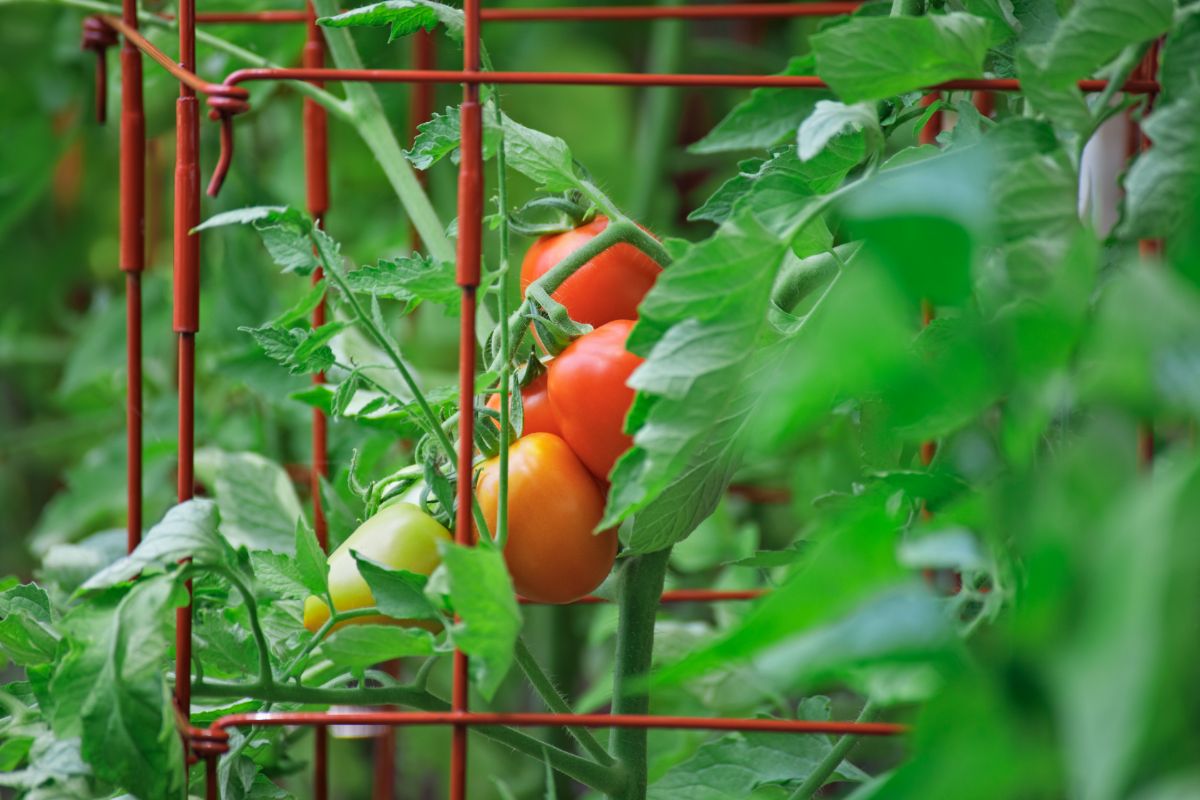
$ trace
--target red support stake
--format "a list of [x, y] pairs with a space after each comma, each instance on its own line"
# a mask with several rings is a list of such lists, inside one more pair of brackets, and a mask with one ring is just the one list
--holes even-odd
[[316, 725], [314, 729], [314, 759], [313, 796], [314, 800], [328, 800], [328, 730], [326, 725]]
[[[199, 237], [190, 232], [199, 224], [200, 197], [198, 105], [195, 90], [186, 83], [181, 83], [177, 102], [174, 231], [174, 329], [178, 337], [178, 403], [179, 407], [178, 476], [177, 495], [181, 503], [194, 495], [194, 464], [195, 338], [199, 325]], [[190, 692], [192, 620], [191, 585], [189, 580], [187, 587], [190, 602], [176, 611], [175, 701], [184, 721], [190, 721]], [[195, 0], [179, 0], [179, 68], [191, 73], [195, 70]]]
[[[140, 544], [143, 525], [142, 486], [143, 405], [142, 390], [142, 297], [141, 274], [145, 267], [145, 172], [146, 150], [142, 63], [141, 52], [126, 37], [120, 52], [122, 95], [119, 162], [120, 248], [119, 265], [126, 275], [127, 413], [127, 548], [130, 553]], [[124, 21], [135, 29], [137, 25], [136, 0], [124, 0], [122, 12]]]
[[[430, 119], [433, 109], [434, 84], [429, 83], [415, 83], [410, 86], [409, 130], [410, 143], [418, 134], [418, 126]], [[435, 65], [435, 40], [430, 32], [420, 29], [413, 37], [412, 67], [417, 70], [432, 70]], [[410, 233], [411, 249], [415, 252], [420, 250], [422, 245], [419, 234], [415, 227], [410, 225]], [[425, 172], [417, 171], [417, 178], [422, 186], [427, 186], [427, 177]]]
[[[462, 291], [459, 364], [460, 405], [457, 477], [456, 542], [461, 546], [468, 546], [472, 540], [474, 420], [476, 341], [475, 335], [476, 293], [480, 281], [483, 195], [482, 148], [482, 123], [478, 82], [465, 82], [460, 110], [461, 154], [458, 181], [458, 217], [459, 223], [456, 280]], [[449, 788], [450, 800], [465, 800], [467, 783], [467, 725], [457, 723], [453, 726]], [[478, 71], [480, 63], [480, 0], [464, 0], [465, 27], [463, 64], [466, 71]], [[451, 708], [456, 715], [468, 712], [468, 667], [466, 654], [456, 649], [454, 654]]]
[[[316, 224], [323, 224], [329, 205], [328, 150], [327, 119], [325, 108], [306, 97], [303, 102], [303, 119], [307, 207]], [[328, 473], [328, 422], [323, 410], [314, 408], [312, 414], [312, 460], [310, 482], [316, 537], [322, 548], [328, 550], [328, 527], [321, 500], [321, 482]], [[307, 39], [303, 49], [303, 64], [305, 68], [318, 69], [324, 67], [324, 45], [322, 33], [316, 23], [316, 13], [310, 3], [308, 10]], [[326, 322], [325, 303], [324, 299], [312, 313], [312, 324], [315, 329]], [[321, 371], [313, 376], [313, 384], [324, 384], [327, 378]], [[319, 267], [311, 276], [314, 284], [324, 277]], [[315, 86], [322, 87], [324, 82], [312, 81]]]
[[[937, 110], [931, 114], [929, 119], [919, 132], [918, 138], [921, 145], [936, 144], [937, 135], [942, 131], [942, 110]], [[921, 107], [929, 107], [940, 99], [940, 93], [932, 92], [922, 97], [921, 102]]]

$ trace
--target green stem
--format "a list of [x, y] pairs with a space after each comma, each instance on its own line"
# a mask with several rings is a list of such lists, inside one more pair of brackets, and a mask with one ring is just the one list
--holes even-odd
[[[550, 711], [561, 714], [570, 714], [574, 711], [529, 650], [523, 639], [518, 638], [514, 653], [516, 662], [542, 700]], [[566, 728], [578, 742], [598, 762], [605, 765], [611, 765], [615, 763], [614, 759], [589, 729], [576, 727]]]
[[[810, 800], [834, 773], [861, 737], [857, 735], [849, 734], [841, 737], [833, 746], [828, 754], [823, 758], [799, 787], [789, 796], [788, 800]], [[860, 722], [869, 722], [875, 715], [877, 710], [869, 698], [855, 721]]]
[[[403, 154], [402, 149], [389, 124], [377, 94], [370, 84], [347, 82], [344, 86], [353, 124], [376, 158], [431, 256], [442, 261], [454, 261], [455, 252], [429, 199]], [[361, 69], [363, 65], [347, 29], [323, 28], [324, 38], [334, 64], [342, 69]], [[319, 16], [334, 16], [340, 11], [338, 0], [313, 0], [313, 6]]]
[[[596, 236], [570, 254], [543, 275], [533, 284], [545, 290], [547, 294], [552, 294], [572, 275], [590, 260], [614, 245], [621, 243], [635, 244], [654, 257], [643, 245], [647, 239], [660, 251], [661, 259], [656, 257], [660, 264], [668, 264], [671, 260], [659, 243], [633, 223], [627, 220], [612, 221]], [[528, 327], [527, 313], [530, 307], [527, 301], [522, 303], [508, 319], [509, 349], [499, 353], [489, 367], [489, 371], [498, 371], [504, 362], [511, 360], [513, 352], [521, 343]]]
[[[629, 207], [634, 218], [646, 220], [651, 212], [653, 197], [661, 195], [661, 176], [667, 151], [671, 147], [678, 117], [679, 89], [670, 87], [647, 88], [644, 94], [639, 128], [635, 140], [633, 187]], [[685, 27], [683, 19], [665, 19], [654, 21], [647, 72], [667, 74], [678, 72], [683, 50]], [[666, 6], [679, 5], [679, 0], [659, 0], [658, 4]]]
[[227, 567], [212, 565], [207, 567], [212, 572], [225, 578], [238, 590], [246, 607], [252, 632], [258, 652], [259, 683], [268, 688], [273, 687], [275, 682], [270, 662], [270, 650], [263, 630], [260, 623], [256, 598], [242, 579], [234, 570]]
[[[510, 274], [509, 254], [509, 231], [507, 209], [506, 165], [503, 136], [503, 116], [500, 105], [499, 91], [493, 88], [493, 104], [496, 122], [501, 138], [496, 150], [498, 203], [500, 212], [499, 241], [500, 246], [498, 315], [502, 321], [509, 317]], [[502, 552], [506, 544], [508, 532], [509, 433], [510, 427], [509, 391], [511, 384], [511, 358], [507, 357], [501, 362], [499, 393], [500, 418], [499, 461], [497, 500], [497, 529], [494, 534], [497, 546]], [[509, 354], [510, 329], [503, 323], [500, 327], [500, 353]]]
[[[336, 266], [327, 257], [314, 232], [311, 238], [326, 276], [334, 282], [354, 314], [358, 322], [371, 336], [388, 357], [413, 396], [431, 432], [451, 462], [455, 463], [457, 455], [454, 444], [441, 426], [441, 422], [425, 397], [415, 379], [392, 344], [386, 332], [377, 327], [347, 283], [340, 266]], [[487, 536], [488, 526], [476, 501], [473, 510], [476, 524], [481, 536]], [[457, 476], [458, 480], [472, 480], [469, 476]], [[463, 402], [471, 402], [468, 397]]]
[[[671, 548], [628, 558], [619, 577], [618, 595], [619, 617], [616, 642], [612, 713], [641, 715], [648, 714], [650, 697], [644, 681], [650, 670], [653, 651], [655, 622]], [[610, 750], [627, 772], [628, 782], [620, 794], [609, 795], [616, 800], [645, 800], [647, 784], [647, 730], [640, 728], [616, 728], [611, 733]]]
[[[225, 698], [240, 697], [275, 702], [288, 702], [306, 705], [351, 705], [364, 706], [401, 705], [420, 710], [437, 712], [451, 710], [448, 702], [426, 691], [406, 686], [378, 687], [330, 688], [305, 687], [286, 684], [276, 684], [268, 690], [259, 684], [248, 685], [224, 681], [213, 681], [193, 685], [193, 697]], [[619, 792], [624, 782], [624, 775], [617, 767], [601, 765], [576, 755], [551, 746], [535, 737], [513, 728], [498, 726], [473, 726], [472, 729], [489, 738], [540, 761], [548, 761], [553, 768], [594, 789], [610, 794]]]
[[840, 264], [854, 255], [861, 246], [861, 242], [851, 242], [836, 246], [831, 250], [801, 259], [785, 262], [778, 275], [772, 290], [771, 301], [781, 309], [790, 312], [804, 299], [814, 291], [827, 283], [840, 270]]

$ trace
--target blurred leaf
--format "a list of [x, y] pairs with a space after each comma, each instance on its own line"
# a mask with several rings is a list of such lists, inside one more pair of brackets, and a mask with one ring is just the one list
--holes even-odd
[[53, 663], [58, 648], [59, 636], [54, 626], [49, 599], [44, 590], [34, 584], [23, 584], [0, 592], [0, 653], [19, 666], [24, 666]]
[[1166, 105], [1160, 105], [1142, 124], [1143, 133], [1153, 142], [1153, 146], [1141, 153], [1133, 163], [1123, 182], [1126, 193], [1123, 216], [1117, 232], [1125, 238], [1152, 238], [1174, 236], [1185, 226], [1194, 222], [1193, 212], [1200, 195], [1200, 160], [1195, 156], [1200, 145], [1200, 134], [1192, 123], [1200, 114], [1200, 88], [1193, 84], [1191, 92]]
[[1038, 69], [1036, 81], [1059, 84], [1087, 77], [1094, 70], [1115, 57], [1127, 46], [1154, 38], [1165, 31], [1171, 24], [1175, 3], [1171, 0], [1142, 0], [1136, 3], [1114, 3], [1107, 0], [1076, 0], [1047, 43], [1027, 48], [1027, 53]]
[[295, 552], [296, 529], [303, 512], [295, 488], [283, 468], [271, 460], [251, 452], [231, 453], [211, 448], [204, 448], [196, 453], [196, 472], [215, 497], [221, 520], [220, 532], [231, 545], [291, 554]]
[[870, 103], [858, 103], [850, 105], [835, 101], [823, 100], [817, 102], [814, 110], [799, 126], [797, 136], [798, 155], [801, 161], [810, 161], [823, 151], [831, 140], [846, 132], [863, 132], [868, 151], [873, 151], [883, 144], [883, 135], [874, 105]]
[[988, 21], [969, 14], [953, 13], [942, 16], [903, 17], [857, 17], [814, 35], [811, 40], [819, 75], [824, 78], [842, 101], [847, 103], [882, 99], [953, 79], [980, 77], [985, 56], [993, 35]]
[[[753, 90], [748, 98], [737, 105], [701, 139], [688, 146], [689, 152], [701, 154], [742, 150], [766, 149], [788, 138], [813, 109], [813, 105], [821, 95], [812, 91], [798, 91], [787, 88], [758, 88]], [[813, 75], [815, 65], [811, 55], [791, 58], [781, 75]]]
[[[439, 543], [443, 561], [438, 571], [445, 576], [451, 603], [459, 618], [448, 630], [452, 642], [470, 657], [470, 670], [472, 681], [484, 699], [491, 699], [511, 667], [515, 643], [521, 629], [521, 616], [507, 568], [500, 552], [488, 546], [464, 547], [449, 543]], [[430, 589], [436, 581], [431, 580]]]
[[309, 592], [318, 597], [324, 597], [328, 588], [328, 567], [325, 553], [322, 549], [313, 530], [302, 516], [297, 516], [295, 527], [295, 560], [296, 574]]

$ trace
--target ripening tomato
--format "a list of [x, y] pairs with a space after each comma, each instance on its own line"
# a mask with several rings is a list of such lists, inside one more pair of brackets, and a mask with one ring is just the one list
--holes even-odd
[[[548, 433], [534, 433], [519, 438], [509, 450], [508, 535], [503, 554], [517, 592], [528, 599], [548, 603], [567, 603], [584, 596], [601, 584], [612, 568], [617, 549], [616, 529], [596, 534], [592, 532], [602, 517], [604, 497], [589, 473], [562, 438]], [[496, 531], [499, 483], [499, 458], [493, 458], [484, 465], [477, 484], [477, 497], [489, 530]]]
[[625, 342], [635, 322], [628, 320], [616, 320], [599, 327], [575, 340], [551, 362], [548, 372], [549, 398], [563, 437], [591, 472], [599, 479], [606, 480], [616, 461], [632, 444], [632, 438], [623, 432], [624, 422], [634, 397], [634, 390], [627, 385], [628, 378], [644, 359], [626, 351]]
[[[400, 502], [385, 507], [358, 527], [328, 558], [330, 594], [336, 609], [342, 611], [373, 606], [375, 601], [368, 585], [361, 575], [351, 550], [389, 567], [429, 576], [441, 562], [438, 541], [451, 541], [451, 535], [442, 525], [415, 505]], [[329, 619], [330, 613], [325, 600], [311, 595], [305, 600], [303, 619], [306, 628], [314, 633]], [[350, 619], [335, 626], [370, 623], [429, 626], [428, 624], [394, 619], [380, 614]]]
[[[523, 416], [522, 435], [537, 433], [549, 433], [560, 435], [559, 427], [549, 403], [547, 388], [547, 374], [543, 373], [522, 388], [522, 410]], [[486, 403], [487, 407], [499, 411], [499, 394], [493, 394]]]
[[[653, 285], [662, 268], [652, 259], [629, 243], [620, 243], [606, 250], [586, 263], [552, 294], [553, 299], [563, 305], [573, 320], [597, 327], [613, 320], [636, 318], [638, 305]], [[603, 231], [608, 224], [607, 217], [599, 217], [573, 230], [539, 238], [527, 252], [522, 263], [521, 276], [521, 292], [570, 254]]]

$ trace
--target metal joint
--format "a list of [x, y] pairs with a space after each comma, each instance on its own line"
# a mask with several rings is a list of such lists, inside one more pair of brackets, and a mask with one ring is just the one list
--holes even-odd
[[117, 32], [98, 16], [89, 16], [84, 19], [81, 49], [86, 51], [90, 50], [96, 54], [95, 96], [95, 110], [97, 123], [102, 124], [106, 123], [107, 96], [107, 50], [118, 43]]

